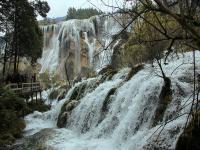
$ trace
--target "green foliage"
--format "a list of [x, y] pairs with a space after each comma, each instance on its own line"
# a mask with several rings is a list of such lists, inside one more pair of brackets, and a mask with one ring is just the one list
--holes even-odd
[[32, 6], [34, 6], [34, 10], [43, 17], [46, 17], [48, 12], [50, 11], [50, 8], [47, 2], [46, 1], [36, 0], [34, 1], [36, 2], [32, 2]]
[[92, 16], [98, 15], [102, 14], [102, 12], [97, 10], [98, 9], [90, 8], [80, 9], [76, 9], [72, 7], [70, 8], [69, 8], [67, 13], [66, 20], [75, 19], [86, 19], [91, 17]]
[[26, 109], [26, 105], [24, 101], [24, 99], [20, 98], [16, 95], [10, 91], [5, 89], [1, 87], [0, 90], [1, 95], [0, 96], [0, 137], [0, 145], [9, 144], [13, 143], [15, 140], [15, 138], [17, 138], [21, 137], [22, 130], [25, 128], [25, 123], [23, 119], [21, 119]]
[[26, 104], [24, 99], [19, 97], [11, 91], [5, 88], [4, 89], [2, 84], [0, 87], [0, 133], [0, 147], [1, 145], [12, 144], [15, 140], [16, 138], [20, 138], [22, 134], [22, 132], [25, 127], [25, 123], [23, 119], [21, 118], [27, 114], [31, 113], [36, 110], [39, 111], [43, 112], [49, 110], [50, 108], [50, 106], [46, 105], [42, 101], [34, 102], [33, 101]]
[[27, 57], [31, 58], [33, 64], [34, 63], [36, 62], [37, 58], [41, 57], [42, 53], [43, 41], [42, 33], [38, 25], [36, 17], [38, 13], [39, 14], [45, 18], [46, 14], [49, 10], [50, 9], [47, 3], [47, 2], [39, 0], [34, 1], [22, 0], [2, 0], [0, 3], [0, 9], [1, 7], [0, 16], [0, 30], [4, 31], [9, 38], [6, 38], [6, 45], [4, 59], [4, 68], [7, 61], [8, 63], [9, 59], [14, 63], [9, 64], [14, 66], [14, 73], [18, 72], [19, 57]]
[[0, 89], [1, 93], [0, 100], [0, 108], [1, 110], [6, 109], [16, 111], [18, 113], [17, 116], [21, 116], [23, 115], [22, 112], [26, 107], [26, 105], [24, 101], [25, 100], [21, 98], [17, 96], [17, 95], [10, 91], [6, 89], [1, 87]]
[[124, 45], [123, 54], [122, 60], [124, 65], [131, 66], [135, 66], [133, 65], [139, 63], [143, 62], [146, 51], [144, 45], [134, 44], [136, 45], [132, 45], [129, 43], [127, 43]]
[[[18, 45], [16, 47], [18, 50], [18, 56], [24, 56], [32, 58], [32, 62], [36, 62], [37, 58], [42, 56], [42, 50], [43, 42], [42, 44], [43, 39], [42, 37], [42, 33], [39, 27], [37, 22], [34, 8], [30, 5], [30, 3], [25, 0], [21, 0], [23, 1], [20, 1], [15, 4], [18, 9], [15, 15], [18, 19], [19, 20], [13, 20], [14, 32], [13, 42], [14, 40], [18, 40], [17, 41], [13, 43]], [[17, 34], [15, 32], [20, 33], [16, 35]], [[17, 27], [16, 25], [17, 23]]]

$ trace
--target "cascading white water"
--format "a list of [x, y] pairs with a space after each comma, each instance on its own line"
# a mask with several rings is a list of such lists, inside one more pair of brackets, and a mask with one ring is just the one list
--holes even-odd
[[[42, 73], [46, 71], [46, 70], [51, 72], [55, 71], [58, 66], [59, 48], [59, 42], [57, 37], [59, 33], [60, 25], [54, 25], [50, 26], [42, 27], [43, 35], [44, 35], [43, 40], [44, 45], [43, 48], [42, 58], [37, 61], [42, 65], [40, 72], [41, 73]], [[47, 34], [44, 34], [45, 33]]]
[[86, 44], [88, 45], [88, 49], [89, 63], [92, 68], [93, 60], [93, 55], [95, 47], [96, 41], [96, 39], [91, 39], [92, 41], [89, 40], [87, 32], [84, 32], [85, 40]]
[[[173, 97], [164, 114], [163, 121], [167, 121], [170, 119], [177, 118], [165, 125], [163, 131], [161, 125], [165, 122], [161, 122], [157, 125], [153, 126], [155, 111], [159, 103], [159, 97], [163, 84], [163, 79], [156, 75], [160, 74], [160, 70], [147, 65], [127, 82], [123, 82], [124, 77], [126, 76], [128, 71], [127, 69], [123, 70], [114, 76], [111, 80], [105, 81], [98, 86], [93, 90], [89, 90], [80, 100], [79, 104], [72, 112], [71, 116], [66, 125], [66, 128], [59, 129], [55, 129], [53, 133], [48, 140], [43, 143], [56, 150], [119, 150], [128, 150], [132, 149], [136, 150], [151, 149], [155, 148], [173, 150], [175, 147], [177, 139], [182, 132], [187, 116], [185, 113], [189, 111], [191, 99], [189, 99], [192, 92], [192, 73], [193, 69], [192, 60], [192, 53], [184, 53], [185, 56], [179, 55], [179, 59], [175, 58], [170, 60], [168, 65], [163, 65], [163, 69], [168, 77], [170, 77], [172, 83], [171, 88], [173, 92]], [[65, 100], [62, 100], [57, 108], [53, 107], [52, 110], [41, 115], [47, 114], [52, 117], [44, 117], [44, 120], [53, 120], [49, 118], [57, 118], [60, 109]], [[109, 91], [114, 88], [117, 88], [114, 94], [110, 97], [109, 101], [106, 105], [108, 111], [102, 112], [102, 107]], [[93, 79], [85, 80], [75, 85], [77, 87], [84, 82], [94, 83], [95, 78]], [[31, 121], [27, 126], [31, 127], [31, 122], [34, 122], [38, 117], [28, 116]], [[198, 65], [200, 62], [200, 52], [196, 52], [196, 61]], [[66, 99], [68, 99], [74, 88], [68, 92]], [[197, 72], [200, 72], [200, 66], [196, 66]], [[51, 122], [55, 124], [55, 119]], [[159, 137], [156, 143], [155, 141], [159, 135]], [[179, 114], [181, 116], [176, 118]], [[158, 134], [162, 130], [161, 134]]]
[[94, 70], [101, 68], [110, 63], [110, 61], [112, 54], [112, 46], [109, 46], [107, 50], [102, 53], [98, 53], [108, 46], [112, 39], [112, 36], [118, 33], [122, 28], [120, 24], [111, 17], [107, 16], [95, 16], [88, 19], [80, 20], [75, 19], [60, 23], [56, 25], [52, 25], [41, 27], [43, 31], [44, 37], [44, 45], [42, 58], [38, 61], [42, 65], [41, 74], [47, 70], [60, 72], [61, 74], [65, 74], [64, 66], [66, 66], [70, 74], [74, 74], [74, 76], [81, 72], [82, 67], [94, 68]]

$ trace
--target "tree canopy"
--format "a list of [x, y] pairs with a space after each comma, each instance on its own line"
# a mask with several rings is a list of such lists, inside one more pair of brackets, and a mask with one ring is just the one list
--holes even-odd
[[5, 72], [6, 62], [11, 61], [9, 62], [13, 62], [13, 68], [14, 68], [13, 72], [17, 74], [18, 70], [19, 57], [25, 56], [31, 58], [32, 62], [36, 62], [37, 58], [41, 56], [43, 43], [42, 32], [41, 32], [36, 18], [38, 14], [42, 16], [42, 17], [46, 17], [46, 15], [50, 9], [47, 2], [38, 0], [29, 2], [28, 0], [0, 0], [0, 31], [4, 32], [5, 33], [5, 37], [4, 38], [6, 42], [3, 59], [4, 63], [3, 75]]
[[70, 7], [72, 8], [69, 8], [67, 13], [66, 20], [75, 19], [85, 19], [89, 18], [93, 16], [102, 14], [103, 12], [96, 10], [98, 9], [91, 8], [79, 9], [75, 9], [74, 7]]

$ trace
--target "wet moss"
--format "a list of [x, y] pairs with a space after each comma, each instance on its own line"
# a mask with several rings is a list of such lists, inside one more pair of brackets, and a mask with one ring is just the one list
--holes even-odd
[[108, 109], [111, 99], [111, 96], [114, 95], [114, 94], [117, 89], [118, 88], [114, 88], [110, 89], [110, 90], [107, 95], [104, 101], [102, 108], [102, 112], [108, 112], [108, 111], [109, 107]]
[[78, 100], [82, 97], [86, 87], [86, 84], [84, 84], [80, 85], [80, 86], [75, 88], [73, 91], [73, 92], [70, 97], [69, 99], [74, 100]]
[[58, 115], [57, 127], [61, 128], [66, 126], [67, 121], [68, 117], [71, 112], [76, 106], [79, 100], [83, 97], [85, 89], [86, 89], [86, 84], [82, 84], [82, 85], [75, 87], [69, 99], [67, 100], [66, 101], [62, 106], [61, 109], [59, 116]]
[[140, 65], [135, 65], [137, 66], [132, 67], [127, 76], [125, 80], [125, 81], [129, 81], [135, 74], [144, 68], [144, 65], [142, 64], [138, 64]]
[[99, 122], [99, 123], [102, 122], [109, 110], [109, 104], [110, 104], [112, 99], [111, 96], [114, 95], [115, 91], [116, 93], [117, 88], [114, 88], [110, 89], [110, 90], [107, 95], [104, 101], [103, 105], [101, 109], [101, 116]]
[[111, 80], [113, 76], [117, 73], [117, 70], [115, 69], [110, 65], [107, 66], [101, 70], [98, 74], [98, 75], [102, 75], [103, 76], [101, 80], [102, 80], [102, 82], [106, 80]]

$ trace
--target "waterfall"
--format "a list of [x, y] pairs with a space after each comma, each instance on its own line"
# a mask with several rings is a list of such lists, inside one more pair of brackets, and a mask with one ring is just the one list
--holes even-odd
[[[33, 122], [42, 117], [44, 121], [51, 121], [52, 125], [55, 125], [62, 106], [64, 102], [72, 100], [70, 98], [74, 90], [84, 84], [87, 84], [82, 96], [79, 101], [77, 106], [72, 111], [66, 124], [66, 128], [58, 129], [53, 126], [54, 133], [49, 132], [49, 138], [42, 142], [48, 147], [57, 150], [111, 150], [128, 150], [133, 149], [137, 150], [154, 149], [165, 149], [172, 150], [174, 149], [178, 138], [183, 131], [187, 116], [187, 114], [190, 109], [192, 99], [190, 99], [192, 91], [192, 75], [193, 71], [192, 58], [192, 53], [188, 52], [183, 55], [179, 55], [179, 58], [170, 58], [167, 66], [163, 64], [163, 69], [166, 74], [171, 80], [172, 100], [167, 106], [161, 121], [154, 125], [155, 114], [160, 102], [159, 97], [164, 83], [163, 79], [159, 77], [160, 73], [159, 67], [155, 65], [153, 69], [151, 65], [146, 64], [143, 69], [136, 73], [128, 82], [125, 79], [130, 69], [124, 69], [115, 74], [111, 79], [99, 82], [103, 76], [85, 80], [76, 84], [68, 93], [66, 97], [48, 112], [39, 115], [34, 117], [30, 115], [26, 118], [29, 121]], [[200, 52], [196, 51], [196, 60], [198, 64], [200, 61]], [[200, 67], [197, 65], [196, 71], [200, 72]], [[28, 121], [29, 129], [32, 125]], [[164, 127], [164, 122], [169, 122], [165, 125]], [[48, 128], [48, 126], [42, 128]]]
[[[110, 63], [112, 54], [112, 45], [108, 46], [112, 40], [113, 36], [119, 32], [122, 28], [120, 24], [114, 18], [107, 16], [95, 16], [88, 19], [79, 20], [75, 19], [59, 23], [60, 24], [45, 26], [41, 27], [44, 37], [44, 42], [42, 58], [38, 61], [42, 67], [40, 72], [42, 73], [48, 70], [51, 72], [56, 72], [61, 75], [61, 78], [64, 78], [65, 74], [65, 69], [66, 67], [71, 79], [81, 73], [84, 68], [93, 68], [93, 70], [97, 70], [101, 68]], [[101, 53], [106, 47], [108, 47], [108, 49]]]
[[[37, 61], [42, 65], [40, 72], [41, 73], [42, 73], [46, 71], [50, 71], [51, 72], [55, 71], [58, 65], [59, 47], [59, 42], [57, 38], [57, 37], [59, 33], [60, 25], [52, 25], [50, 26], [42, 27], [43, 35], [44, 35], [43, 40], [44, 45], [43, 48], [42, 58]], [[45, 33], [47, 34], [44, 34]]]

